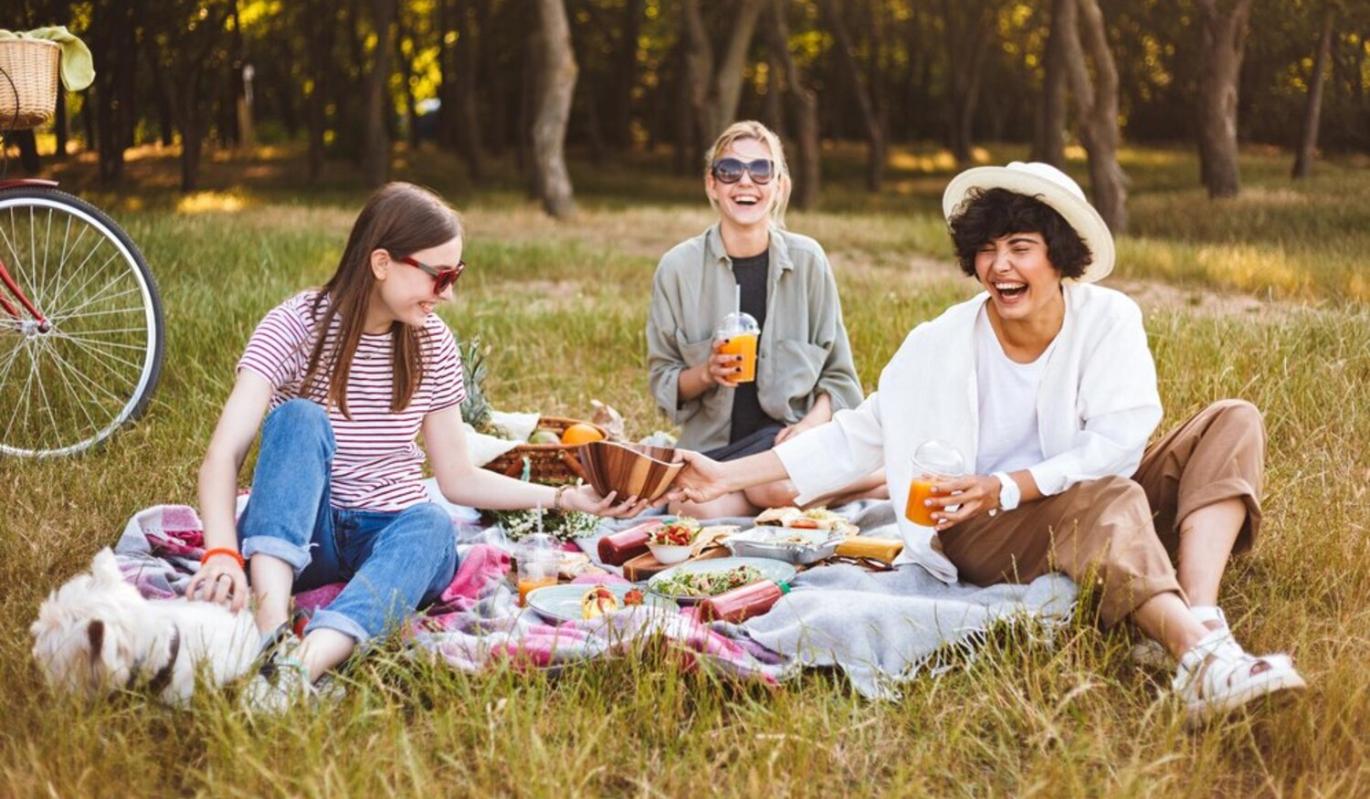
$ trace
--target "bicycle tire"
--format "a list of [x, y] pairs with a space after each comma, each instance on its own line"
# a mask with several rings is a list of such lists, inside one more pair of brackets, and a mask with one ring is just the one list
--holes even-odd
[[[53, 188], [23, 187], [0, 192], [0, 259], [52, 326], [45, 332], [23, 308], [16, 319], [0, 311], [0, 417], [0, 452], [0, 456], [44, 458], [77, 454], [93, 448], [144, 414], [161, 377], [165, 345], [165, 323], [161, 297], [145, 258], [127, 233], [103, 211], [79, 198]], [[50, 264], [54, 218], [63, 235], [57, 264]], [[17, 363], [27, 358], [28, 376], [13, 371]], [[97, 266], [88, 274], [82, 271], [98, 253]], [[106, 308], [114, 300], [131, 303], [125, 308]], [[39, 260], [39, 228], [45, 236]], [[79, 231], [74, 243], [71, 239], [74, 225]], [[88, 363], [93, 375], [80, 371]]]

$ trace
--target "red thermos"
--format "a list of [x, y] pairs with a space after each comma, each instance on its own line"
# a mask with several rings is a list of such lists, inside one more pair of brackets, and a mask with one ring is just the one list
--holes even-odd
[[607, 564], [618, 566], [648, 550], [649, 531], [661, 525], [661, 521], [653, 521], [601, 538], [598, 543], [598, 552], [600, 560]]
[[740, 587], [700, 602], [698, 606], [698, 613], [700, 621], [711, 621], [718, 620], [734, 623], [740, 623], [746, 619], [766, 613], [785, 594], [789, 592], [789, 585], [766, 580]]

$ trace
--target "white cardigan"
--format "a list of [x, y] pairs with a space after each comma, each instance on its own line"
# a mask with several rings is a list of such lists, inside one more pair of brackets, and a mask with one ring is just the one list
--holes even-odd
[[[947, 583], [957, 581], [956, 567], [938, 550], [933, 529], [911, 523], [903, 514], [912, 475], [912, 452], [928, 439], [940, 439], [958, 449], [971, 469], [977, 461], [979, 424], [974, 337], [976, 319], [989, 294], [983, 293], [916, 327], [883, 370], [876, 391], [857, 408], [836, 412], [832, 421], [782, 443], [775, 450], [798, 489], [801, 503], [838, 489], [883, 465], [905, 549], [898, 562], [916, 562]], [[1149, 437], [1162, 418], [1155, 368], [1137, 304], [1117, 291], [1089, 284], [1064, 284], [1065, 318], [1044, 370], [1036, 404], [1043, 461], [1029, 469], [1043, 495], [1056, 494], [1081, 481], [1110, 475], [1131, 476], [1138, 467]]]

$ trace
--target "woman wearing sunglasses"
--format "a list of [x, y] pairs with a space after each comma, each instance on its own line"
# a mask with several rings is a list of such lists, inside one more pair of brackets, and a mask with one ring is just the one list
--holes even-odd
[[[457, 214], [434, 194], [406, 183], [391, 183], [372, 195], [356, 220], [336, 272], [322, 288], [299, 293], [269, 312], [254, 332], [237, 367], [237, 376], [199, 472], [199, 497], [207, 550], [186, 595], [243, 608], [248, 600], [248, 570], [257, 623], [269, 652], [265, 667], [243, 696], [251, 708], [278, 711], [312, 694], [321, 675], [445, 590], [458, 564], [448, 512], [429, 501], [422, 482], [424, 456], [415, 439], [422, 432], [431, 469], [445, 498], [455, 503], [495, 509], [568, 508], [604, 515], [635, 515], [646, 508], [634, 498], [598, 497], [590, 487], [553, 489], [508, 478], [471, 466], [459, 407], [465, 395], [455, 338], [433, 309], [452, 298], [453, 286], [464, 268], [462, 228]], [[331, 604], [315, 613], [300, 642], [288, 626], [291, 593], [341, 581], [348, 584]], [[249, 501], [235, 524], [237, 475], [260, 426], [261, 440]]]
[[[834, 278], [822, 247], [812, 239], [783, 229], [791, 183], [782, 146], [776, 135], [757, 121], [742, 121], [724, 131], [709, 150], [704, 180], [706, 194], [720, 220], [701, 234], [678, 244], [663, 256], [656, 270], [647, 329], [649, 380], [654, 399], [665, 414], [681, 427], [680, 447], [705, 452], [717, 460], [729, 460], [764, 451], [806, 429], [827, 422], [838, 409], [857, 407], [862, 400]], [[782, 480], [739, 491], [704, 504], [686, 504], [677, 510], [703, 518], [756, 514], [758, 509], [792, 504], [796, 493], [789, 481]], [[760, 326], [754, 381], [736, 381], [743, 369], [742, 355], [725, 353], [713, 333], [722, 319], [736, 309], [751, 315]], [[834, 503], [885, 489], [878, 473], [816, 501]]]

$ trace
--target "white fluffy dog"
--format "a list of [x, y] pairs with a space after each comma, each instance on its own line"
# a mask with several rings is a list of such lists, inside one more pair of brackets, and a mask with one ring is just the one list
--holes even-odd
[[94, 556], [90, 574], [79, 574], [51, 594], [40, 606], [38, 619], [30, 628], [35, 638], [33, 653], [52, 686], [92, 698], [119, 689], [143, 688], [171, 704], [184, 704], [193, 693], [197, 674], [202, 668], [211, 683], [221, 685], [246, 673], [258, 655], [260, 638], [250, 613], [233, 613], [217, 604], [182, 599], [148, 600], [123, 578], [113, 552], [108, 547]]

